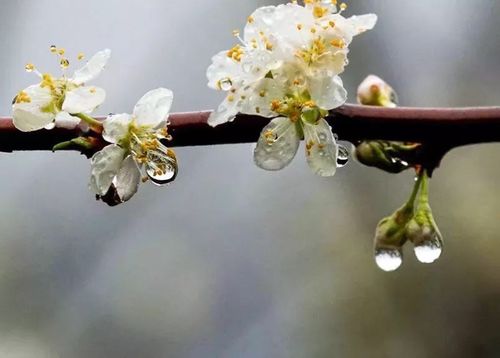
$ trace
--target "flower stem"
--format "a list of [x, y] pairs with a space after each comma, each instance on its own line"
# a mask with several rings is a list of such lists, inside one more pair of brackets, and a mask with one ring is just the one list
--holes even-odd
[[419, 204], [423, 205], [427, 205], [429, 202], [429, 177], [426, 170], [422, 170], [422, 174], [421, 174], [423, 178], [422, 181], [422, 185], [420, 194], [419, 199]]
[[72, 115], [79, 118], [84, 122], [86, 123], [92, 128], [102, 128], [102, 122], [86, 114], [82, 113], [80, 113]]
[[413, 190], [408, 200], [405, 205], [405, 207], [413, 209], [414, 205], [416, 199], [421, 186], [424, 181], [425, 184], [427, 176], [427, 175], [425, 170], [422, 170], [418, 175], [414, 185]]

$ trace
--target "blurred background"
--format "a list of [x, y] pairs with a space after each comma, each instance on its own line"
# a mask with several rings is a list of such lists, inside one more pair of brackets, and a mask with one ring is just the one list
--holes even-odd
[[[448, 155], [431, 183], [431, 202], [446, 243], [441, 261], [429, 266], [418, 264], [409, 246], [403, 267], [396, 273], [382, 273], [372, 259], [372, 239], [376, 223], [405, 201], [412, 185], [412, 173], [394, 176], [352, 163], [332, 179], [319, 179], [308, 170], [302, 152], [288, 169], [273, 174], [257, 169], [252, 162], [252, 145], [239, 145], [178, 149], [181, 171], [175, 183], [164, 190], [145, 184], [129, 204], [111, 209], [94, 200], [87, 187], [90, 163], [77, 153], [20, 153], [0, 155], [0, 357], [141, 357], [222, 358], [299, 357], [498, 357], [500, 353], [500, 194], [498, 190], [500, 144], [460, 148]], [[200, 1], [166, 0], [97, 0], [75, 1], [51, 0], [0, 0], [0, 114], [10, 115], [10, 102], [15, 93], [35, 81], [35, 76], [24, 72], [24, 63], [33, 62], [41, 69], [55, 71], [58, 67], [47, 49], [53, 44], [64, 47], [75, 56], [80, 50], [89, 55], [108, 46], [114, 55], [105, 73], [94, 83], [107, 89], [108, 100], [99, 113], [129, 111], [146, 90], [163, 85], [175, 91], [174, 111], [210, 109], [217, 106], [222, 96], [206, 88], [205, 71], [213, 54], [234, 44], [231, 30], [241, 27], [254, 8], [279, 1], [222, 0]], [[343, 78], [354, 102], [356, 85], [371, 72], [383, 77], [398, 90], [403, 105], [428, 106], [496, 105], [500, 103], [500, 21], [500, 2], [456, 0], [385, 1], [365, 0], [351, 3], [347, 15], [374, 12], [380, 16], [376, 30], [357, 38], [352, 46], [351, 63]]]

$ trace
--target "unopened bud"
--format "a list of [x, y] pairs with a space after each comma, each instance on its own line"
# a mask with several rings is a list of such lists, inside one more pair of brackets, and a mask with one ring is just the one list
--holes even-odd
[[399, 173], [411, 167], [409, 163], [401, 157], [410, 156], [411, 152], [417, 149], [417, 146], [413, 145], [406, 146], [402, 143], [382, 141], [363, 141], [356, 148], [355, 154], [358, 161], [366, 166], [375, 167], [390, 173]]
[[414, 251], [418, 260], [423, 263], [433, 263], [440, 257], [443, 249], [443, 238], [434, 220], [430, 206], [427, 204], [420, 207], [419, 208], [416, 215], [409, 223], [406, 229], [406, 236], [414, 245]]
[[357, 97], [359, 104], [366, 105], [387, 107], [391, 108], [396, 107], [398, 102], [397, 95], [393, 88], [383, 80], [377, 76], [373, 75], [369, 75], [360, 85], [358, 88]]
[[406, 241], [405, 230], [406, 226], [413, 216], [413, 206], [405, 205], [390, 216], [383, 219], [379, 222], [376, 231], [374, 247], [375, 255], [375, 260], [380, 269], [387, 271], [396, 271], [401, 265], [403, 260], [402, 255], [402, 247]]

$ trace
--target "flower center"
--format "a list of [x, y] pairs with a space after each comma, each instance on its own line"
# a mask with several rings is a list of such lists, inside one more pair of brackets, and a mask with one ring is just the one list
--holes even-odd
[[127, 143], [121, 143], [122, 146], [129, 149], [135, 160], [140, 165], [145, 164], [149, 177], [160, 177], [168, 174], [172, 169], [172, 163], [175, 162], [175, 153], [161, 142], [162, 139], [171, 140], [171, 137], [168, 132], [167, 127], [163, 127], [157, 130], [153, 130], [148, 126], [137, 126], [134, 121], [130, 125], [128, 134], [126, 139]]
[[307, 90], [300, 93], [287, 94], [283, 99], [273, 99], [270, 104], [271, 110], [282, 116], [288, 117], [293, 122], [295, 122], [302, 118], [302, 119], [316, 123], [315, 122], [320, 119], [318, 115], [321, 111], [312, 99], [309, 93]]

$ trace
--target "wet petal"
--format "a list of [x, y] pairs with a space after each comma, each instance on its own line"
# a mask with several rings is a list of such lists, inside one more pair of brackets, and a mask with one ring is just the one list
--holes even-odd
[[[216, 110], [211, 113], [208, 119], [208, 124], [213, 127], [229, 122], [233, 121], [238, 113], [240, 113], [241, 109], [242, 101], [240, 100], [236, 100], [234, 94], [230, 94], [218, 107]], [[231, 96], [233, 98], [231, 101]]]
[[213, 89], [226, 91], [230, 89], [234, 83], [239, 82], [243, 76], [243, 70], [240, 62], [238, 62], [228, 57], [228, 51], [221, 51], [212, 58], [212, 62], [207, 70], [208, 86]]
[[320, 108], [328, 110], [336, 108], [344, 104], [347, 99], [347, 92], [343, 86], [343, 82], [339, 76], [329, 77], [331, 76], [319, 76], [311, 79], [310, 84], [311, 97]]
[[278, 114], [271, 109], [273, 100], [281, 100], [286, 96], [288, 88], [283, 83], [281, 80], [265, 78], [257, 83], [252, 91], [247, 94], [247, 99], [243, 105], [242, 104], [241, 112], [246, 114], [262, 116], [263, 117], [276, 117]]
[[311, 124], [303, 121], [306, 146], [306, 153], [307, 163], [315, 174], [326, 177], [332, 176], [336, 173], [337, 165], [338, 147], [330, 126], [324, 119], [320, 119], [317, 124]]
[[254, 160], [257, 166], [265, 170], [276, 171], [282, 169], [288, 165], [296, 155], [300, 142], [300, 138], [295, 123], [284, 117], [279, 117], [271, 121], [262, 131], [254, 151]]
[[85, 66], [75, 72], [73, 77], [71, 81], [76, 84], [82, 84], [92, 80], [98, 76], [102, 71], [105, 67], [111, 55], [111, 52], [108, 48], [97, 53], [89, 60]]
[[377, 15], [373, 14], [366, 14], [364, 15], [356, 15], [351, 17], [347, 19], [350, 24], [352, 28], [353, 35], [358, 35], [366, 31], [373, 29], [377, 22]]
[[118, 174], [114, 183], [116, 189], [119, 196], [122, 201], [127, 201], [137, 192], [138, 188], [141, 178], [141, 173], [135, 161], [130, 154], [123, 162]]
[[103, 138], [107, 141], [111, 143], [117, 143], [126, 136], [129, 130], [129, 126], [132, 120], [131, 115], [127, 114], [115, 114], [107, 117], [103, 124], [104, 129], [103, 134]]
[[24, 132], [39, 130], [53, 122], [55, 115], [54, 113], [43, 110], [45, 107], [49, 106], [52, 101], [51, 93], [49, 89], [40, 87], [39, 85], [34, 85], [27, 88], [23, 91], [28, 97], [30, 101], [29, 102], [15, 103], [13, 106], [13, 122], [17, 129]]
[[69, 113], [62, 111], [57, 114], [55, 120], [55, 127], [68, 129], [72, 129], [76, 128], [79, 124], [81, 120], [78, 118], [70, 115]]
[[90, 187], [92, 191], [101, 196], [105, 195], [110, 187], [115, 177], [118, 173], [122, 165], [123, 159], [125, 154], [125, 150], [117, 145], [109, 145], [94, 155], [91, 160], [91, 172]]
[[105, 91], [102, 88], [90, 86], [85, 86], [83, 87], [79, 87], [73, 90], [67, 92], [64, 102], [62, 106], [62, 110], [72, 114], [83, 113], [90, 113], [103, 103], [106, 97]]
[[142, 125], [152, 126], [154, 127], [159, 125], [166, 121], [173, 101], [173, 93], [171, 90], [164, 88], [158, 88], [147, 93], [139, 100], [134, 109], [133, 113], [136, 118], [137, 124]]

